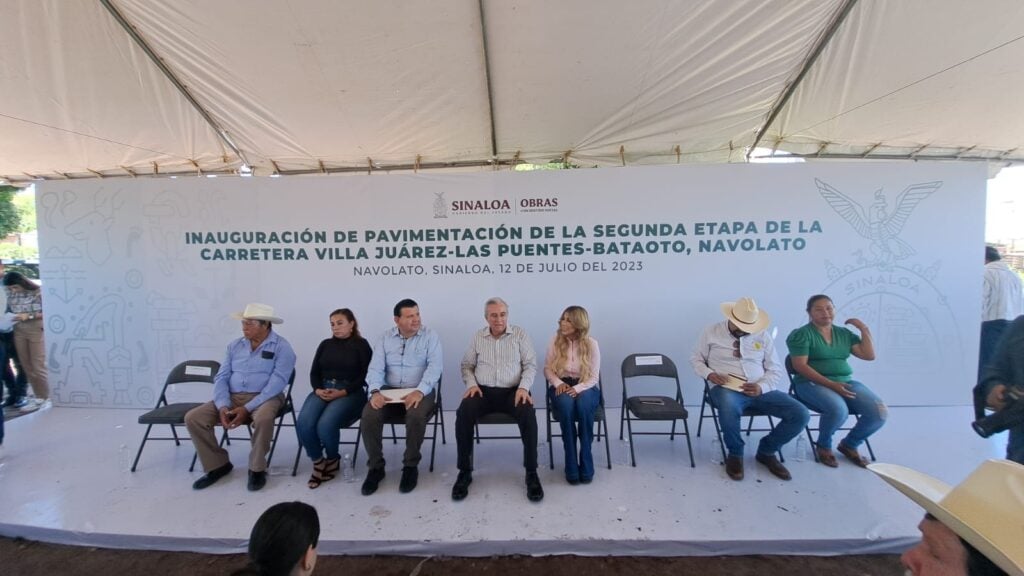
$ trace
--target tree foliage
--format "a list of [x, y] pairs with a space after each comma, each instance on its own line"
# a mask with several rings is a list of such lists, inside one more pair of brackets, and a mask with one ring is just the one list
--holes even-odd
[[0, 186], [0, 238], [5, 237], [12, 233], [20, 231], [22, 219], [21, 214], [14, 202], [15, 196], [20, 189], [12, 186]]

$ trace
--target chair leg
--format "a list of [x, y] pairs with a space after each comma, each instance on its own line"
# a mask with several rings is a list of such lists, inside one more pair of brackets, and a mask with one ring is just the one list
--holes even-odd
[[444, 417], [444, 412], [442, 407], [438, 407], [438, 412], [440, 416], [440, 423], [442, 439], [442, 444], [446, 444], [445, 422]]
[[[773, 419], [771, 415], [766, 415], [770, 427], [770, 431], [774, 431], [775, 427]], [[780, 448], [778, 451], [778, 456], [781, 463], [785, 463], [784, 454], [783, 456], [783, 451], [780, 446]]]
[[[431, 456], [429, 470], [431, 472], [433, 472], [435, 459], [436, 448], [437, 430], [439, 422], [439, 418], [437, 413], [435, 412], [433, 422], [433, 431], [431, 439], [432, 444], [431, 449]], [[442, 426], [442, 435], [443, 433], [443, 424]]]
[[821, 462], [818, 457], [817, 449], [812, 437], [811, 430], [808, 425], [805, 429], [808, 439], [808, 444], [810, 448], [815, 463]]
[[627, 399], [623, 398], [623, 403], [621, 407], [620, 420], [620, 441], [624, 439], [623, 434], [624, 426], [626, 419], [626, 400]]
[[696, 434], [697, 438], [701, 436], [702, 426], [704, 418], [705, 411], [705, 407], [708, 403], [708, 398], [706, 390], [702, 399], [701, 409], [698, 424], [698, 429]]
[[[132, 472], [136, 472], [137, 465], [144, 447], [148, 439], [148, 436], [152, 427], [151, 423], [147, 428], [141, 443], [139, 447], [135, 458], [130, 470]], [[177, 437], [175, 436], [175, 437], [177, 441]], [[173, 425], [172, 428], [173, 431]]]
[[553, 447], [552, 442], [553, 438], [552, 433], [552, 427], [551, 416], [550, 411], [547, 411], [545, 416], [546, 424], [546, 436], [548, 445], [549, 453], [549, 466], [552, 471], [554, 469], [553, 452]]
[[607, 467], [610, 471], [612, 468], [612, 463], [610, 455], [610, 441], [608, 437], [608, 431], [607, 418], [603, 416], [602, 422], [598, 422], [598, 427], [599, 435], [601, 429], [602, 423], [604, 427], [605, 447], [606, 453]]
[[397, 436], [395, 426], [394, 424], [390, 424], [391, 428], [393, 440], [393, 444], [397, 444]]
[[[174, 425], [170, 425], [170, 428], [175, 441], [175, 446], [179, 446], [181, 445], [180, 440], [176, 432], [176, 429]], [[147, 430], [147, 434], [148, 436], [148, 432]]]
[[293, 477], [297, 475], [297, 471], [302, 450], [302, 446], [300, 441], [297, 451], [293, 466], [292, 475]]
[[716, 432], [716, 436], [718, 440], [721, 453], [722, 461], [722, 465], [724, 465], [727, 457], [725, 450], [723, 437], [721, 433], [720, 425], [716, 416], [713, 421], [715, 428]]
[[672, 426], [670, 436], [670, 441], [674, 441], [674, 437], [676, 434], [676, 422], [674, 419], [672, 422]]
[[476, 444], [480, 445], [480, 434], [479, 423], [475, 423], [474, 425], [475, 435]]
[[750, 416], [748, 420], [748, 424], [746, 434], [749, 437], [751, 433], [752, 429], [753, 420], [754, 416]]
[[[635, 453], [634, 449], [634, 445], [631, 427], [631, 418], [629, 418], [627, 413], [626, 423], [628, 431], [631, 460], [632, 466], [636, 467]], [[621, 436], [621, 430], [620, 433]]]
[[195, 451], [189, 468], [189, 472], [193, 472], [197, 461], [197, 456], [199, 455]]
[[[687, 420], [683, 419], [685, 434], [688, 447], [688, 450], [691, 463], [691, 468], [695, 468], [695, 462], [692, 449], [692, 445]], [[723, 449], [724, 452], [724, 446]]]

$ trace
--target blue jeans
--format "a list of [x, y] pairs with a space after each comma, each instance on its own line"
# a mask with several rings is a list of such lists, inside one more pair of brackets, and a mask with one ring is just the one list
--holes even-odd
[[339, 459], [339, 449], [340, 429], [349, 426], [359, 419], [367, 399], [365, 391], [360, 391], [328, 402], [319, 398], [315, 393], [311, 392], [304, 402], [296, 424], [296, 428], [299, 440], [310, 459], [315, 461], [325, 456], [330, 459]]
[[761, 439], [757, 450], [759, 454], [772, 455], [780, 450], [782, 446], [801, 433], [809, 420], [809, 412], [806, 407], [794, 398], [783, 392], [776, 390], [766, 392], [754, 397], [719, 386], [713, 386], [710, 390], [711, 400], [716, 408], [724, 442], [729, 455], [742, 457], [744, 452], [744, 443], [742, 429], [742, 413], [748, 407], [753, 408], [780, 420], [774, 427], [773, 431]]
[[[592, 479], [595, 472], [592, 453], [593, 428], [596, 411], [600, 403], [600, 390], [593, 386], [573, 398], [566, 393], [555, 395], [554, 388], [548, 386], [548, 394], [561, 428], [565, 457], [565, 475], [567, 480], [574, 481], [579, 480], [588, 481]], [[577, 452], [577, 438], [580, 446]]]
[[844, 383], [856, 395], [855, 399], [845, 398], [829, 388], [804, 380], [799, 380], [794, 383], [794, 390], [798, 398], [810, 408], [820, 413], [819, 433], [816, 445], [821, 449], [832, 449], [832, 436], [847, 419], [851, 413], [859, 415], [858, 423], [851, 429], [842, 444], [855, 450], [866, 439], [883, 426], [888, 415], [888, 411], [883, 401], [865, 385], [854, 380]]

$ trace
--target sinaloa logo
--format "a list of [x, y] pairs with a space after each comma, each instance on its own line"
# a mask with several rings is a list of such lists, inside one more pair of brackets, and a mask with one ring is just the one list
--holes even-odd
[[492, 199], [490, 200], [456, 200], [451, 202], [452, 211], [456, 213], [463, 212], [488, 211], [502, 210], [504, 211], [511, 210], [511, 206], [508, 200], [504, 199]]
[[433, 205], [434, 218], [448, 218], [448, 208], [447, 203], [444, 197], [444, 192], [435, 192], [435, 198]]

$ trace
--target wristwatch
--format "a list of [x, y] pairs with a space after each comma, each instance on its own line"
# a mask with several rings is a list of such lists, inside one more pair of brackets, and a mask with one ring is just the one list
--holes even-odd
[[30, 313], [28, 317], [29, 320], [34, 320], [36, 317], [37, 316], [33, 313]]

